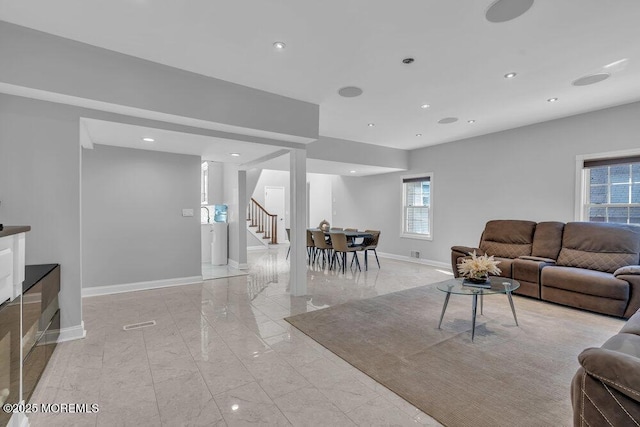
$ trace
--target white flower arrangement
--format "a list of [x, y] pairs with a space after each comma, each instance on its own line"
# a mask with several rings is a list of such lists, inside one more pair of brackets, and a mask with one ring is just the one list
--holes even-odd
[[480, 279], [488, 277], [489, 274], [498, 275], [502, 272], [497, 266], [500, 261], [496, 261], [493, 256], [482, 255], [478, 257], [475, 251], [471, 254], [471, 258], [463, 259], [461, 263], [458, 266], [458, 271], [462, 277], [470, 279]]

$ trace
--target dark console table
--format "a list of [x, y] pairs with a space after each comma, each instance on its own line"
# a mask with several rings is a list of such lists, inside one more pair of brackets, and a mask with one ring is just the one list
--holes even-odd
[[44, 264], [42, 265], [26, 265], [25, 270], [25, 279], [23, 283], [22, 308], [23, 362], [23, 399], [28, 402], [55, 348], [60, 328], [60, 313], [58, 299], [58, 294], [60, 290], [60, 264]]

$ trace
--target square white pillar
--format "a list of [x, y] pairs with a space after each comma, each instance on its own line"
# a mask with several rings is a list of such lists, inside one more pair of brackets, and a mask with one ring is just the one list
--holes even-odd
[[306, 221], [307, 216], [306, 209], [307, 188], [306, 181], [306, 149], [292, 149], [290, 152], [290, 205], [291, 209], [290, 222], [291, 231], [290, 274], [290, 293], [294, 296], [301, 296], [307, 294], [307, 276], [306, 253], [306, 230], [307, 226]]

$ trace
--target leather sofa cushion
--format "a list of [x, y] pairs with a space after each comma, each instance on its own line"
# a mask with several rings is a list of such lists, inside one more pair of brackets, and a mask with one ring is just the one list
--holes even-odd
[[562, 222], [557, 222], [542, 222], [538, 223], [535, 229], [532, 246], [532, 255], [537, 257], [548, 258], [555, 260], [558, 256], [562, 246], [562, 237], [565, 224]]
[[562, 247], [556, 264], [569, 267], [575, 267], [612, 273], [617, 269], [627, 265], [638, 264], [640, 253], [640, 228], [636, 227], [617, 224], [578, 222], [565, 224], [562, 242]]
[[479, 247], [486, 253], [495, 257], [510, 258], [516, 258], [523, 255], [531, 255], [531, 251], [534, 232], [537, 223], [531, 221], [515, 220], [494, 220], [487, 223], [483, 232]]
[[550, 265], [545, 258], [530, 259], [530, 257], [522, 257], [513, 261], [512, 273], [515, 280], [520, 281], [524, 281], [538, 284], [540, 277], [540, 270], [545, 266]]
[[626, 281], [615, 278], [612, 274], [603, 272], [590, 270], [579, 268], [555, 266], [548, 266], [542, 269], [541, 278], [541, 283], [543, 287], [551, 287], [584, 294], [625, 301], [629, 300], [629, 285]]
[[512, 271], [513, 259], [508, 258], [494, 257], [495, 261], [499, 261], [498, 268], [500, 268], [501, 272], [499, 276], [502, 277], [511, 278], [512, 276]]

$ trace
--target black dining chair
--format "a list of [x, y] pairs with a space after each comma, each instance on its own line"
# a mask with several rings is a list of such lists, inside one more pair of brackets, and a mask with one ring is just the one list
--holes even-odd
[[379, 268], [380, 268], [380, 265], [376, 250], [378, 245], [379, 240], [380, 232], [379, 230], [364, 230], [373, 236], [364, 239], [363, 246], [365, 261], [365, 269], [369, 270], [368, 269], [368, 256], [367, 258], [368, 251], [373, 251]]

